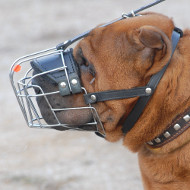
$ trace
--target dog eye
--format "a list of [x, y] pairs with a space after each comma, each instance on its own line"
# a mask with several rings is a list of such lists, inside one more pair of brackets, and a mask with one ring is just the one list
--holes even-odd
[[94, 66], [91, 64], [89, 64], [88, 67], [89, 72], [94, 78], [96, 73]]
[[81, 48], [78, 48], [76, 55], [76, 61], [82, 69], [88, 72], [94, 77], [95, 77], [96, 72], [94, 67], [93, 64], [92, 64], [87, 60], [83, 54], [83, 53]]
[[80, 66], [83, 65], [88, 66], [88, 62], [85, 58], [84, 56], [81, 48], [80, 47], [77, 51], [76, 56], [76, 61]]
[[88, 60], [85, 59], [85, 57], [80, 58], [82, 59], [81, 65], [89, 66], [89, 64]]

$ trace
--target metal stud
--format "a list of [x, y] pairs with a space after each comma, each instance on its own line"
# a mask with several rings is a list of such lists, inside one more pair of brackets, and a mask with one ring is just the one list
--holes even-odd
[[168, 138], [172, 135], [168, 132], [165, 132], [164, 135], [167, 139]]
[[122, 13], [122, 16], [125, 20], [125, 18], [129, 18], [126, 13]]
[[177, 131], [182, 128], [181, 127], [179, 124], [175, 124], [174, 127], [175, 130]]
[[132, 9], [131, 13], [134, 18], [136, 16], [133, 10]]
[[68, 85], [64, 82], [61, 82], [60, 85], [60, 87], [64, 88]]
[[145, 93], [146, 91], [146, 94], [150, 95], [152, 93], [152, 89], [150, 88], [146, 88]]
[[71, 83], [73, 84], [71, 85], [75, 85], [79, 82], [75, 79], [72, 79]]
[[156, 143], [160, 143], [161, 141], [161, 139], [159, 138], [155, 138], [157, 139], [154, 139]]
[[152, 145], [154, 145], [152, 141], [148, 141], [150, 142], [147, 142], [147, 144]]
[[91, 99], [92, 101], [96, 101], [96, 96], [95, 95], [91, 95]]
[[188, 115], [184, 116], [183, 118], [186, 122], [190, 121], [190, 116]]

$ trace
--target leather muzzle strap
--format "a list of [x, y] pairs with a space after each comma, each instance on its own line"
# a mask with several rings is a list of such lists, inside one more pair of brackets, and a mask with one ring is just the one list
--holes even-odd
[[131, 89], [122, 90], [118, 90], [98, 92], [86, 94], [84, 96], [86, 104], [92, 104], [97, 102], [101, 102], [105, 101], [114, 100], [124, 99], [136, 97], [138, 96], [139, 97], [149, 96], [152, 92], [152, 91], [149, 86], [144, 86], [146, 87], [139, 87]]

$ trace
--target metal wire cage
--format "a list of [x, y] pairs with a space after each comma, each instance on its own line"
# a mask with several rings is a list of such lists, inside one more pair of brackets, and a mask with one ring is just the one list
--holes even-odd
[[[52, 128], [62, 130], [62, 128], [68, 130], [77, 130], [81, 131], [85, 130], [79, 125], [78, 126], [66, 123], [61, 123], [59, 119], [55, 113], [62, 111], [82, 110], [86, 109], [90, 110], [93, 120], [91, 123], [82, 124], [88, 126], [89, 131], [94, 131], [100, 135], [105, 137], [105, 131], [103, 125], [100, 120], [99, 116], [95, 108], [90, 104], [85, 107], [66, 108], [56, 109], [52, 106], [48, 99], [48, 96], [60, 93], [60, 91], [44, 92], [42, 88], [38, 85], [32, 84], [32, 80], [37, 77], [48, 74], [48, 73], [53, 72], [60, 70], [64, 71], [68, 80], [67, 68], [63, 56], [63, 50], [57, 50], [57, 48], [52, 48], [45, 50], [28, 55], [22, 57], [16, 60], [13, 64], [10, 71], [10, 81], [22, 112], [26, 121], [27, 125], [32, 128], [46, 128], [50, 129]], [[33, 75], [33, 69], [30, 63], [35, 59], [45, 57], [51, 55], [60, 55], [63, 63], [62, 67], [57, 68], [49, 71], [40, 73]], [[42, 115], [36, 99], [38, 96], [43, 96], [47, 104], [49, 109], [53, 115], [55, 119], [56, 123], [52, 124], [47, 124]], [[87, 94], [86, 88], [82, 87], [82, 93]], [[37, 89], [41, 92], [36, 94], [35, 89]], [[92, 127], [92, 129], [89, 128]], [[69, 79], [68, 82], [69, 84]]]

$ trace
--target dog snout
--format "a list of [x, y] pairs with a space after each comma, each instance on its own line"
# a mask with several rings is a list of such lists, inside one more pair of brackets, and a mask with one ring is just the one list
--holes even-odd
[[61, 96], [59, 92], [58, 84], [56, 84], [44, 74], [39, 73], [39, 71], [36, 71], [34, 67], [32, 83], [36, 95], [36, 100], [40, 111], [42, 116], [46, 122], [46, 123], [51, 125], [62, 124], [67, 124], [75, 126], [82, 125], [88, 123], [90, 123], [93, 119], [92, 111], [89, 109], [81, 109], [87, 105], [84, 102], [83, 94], [77, 94], [73, 95]]

